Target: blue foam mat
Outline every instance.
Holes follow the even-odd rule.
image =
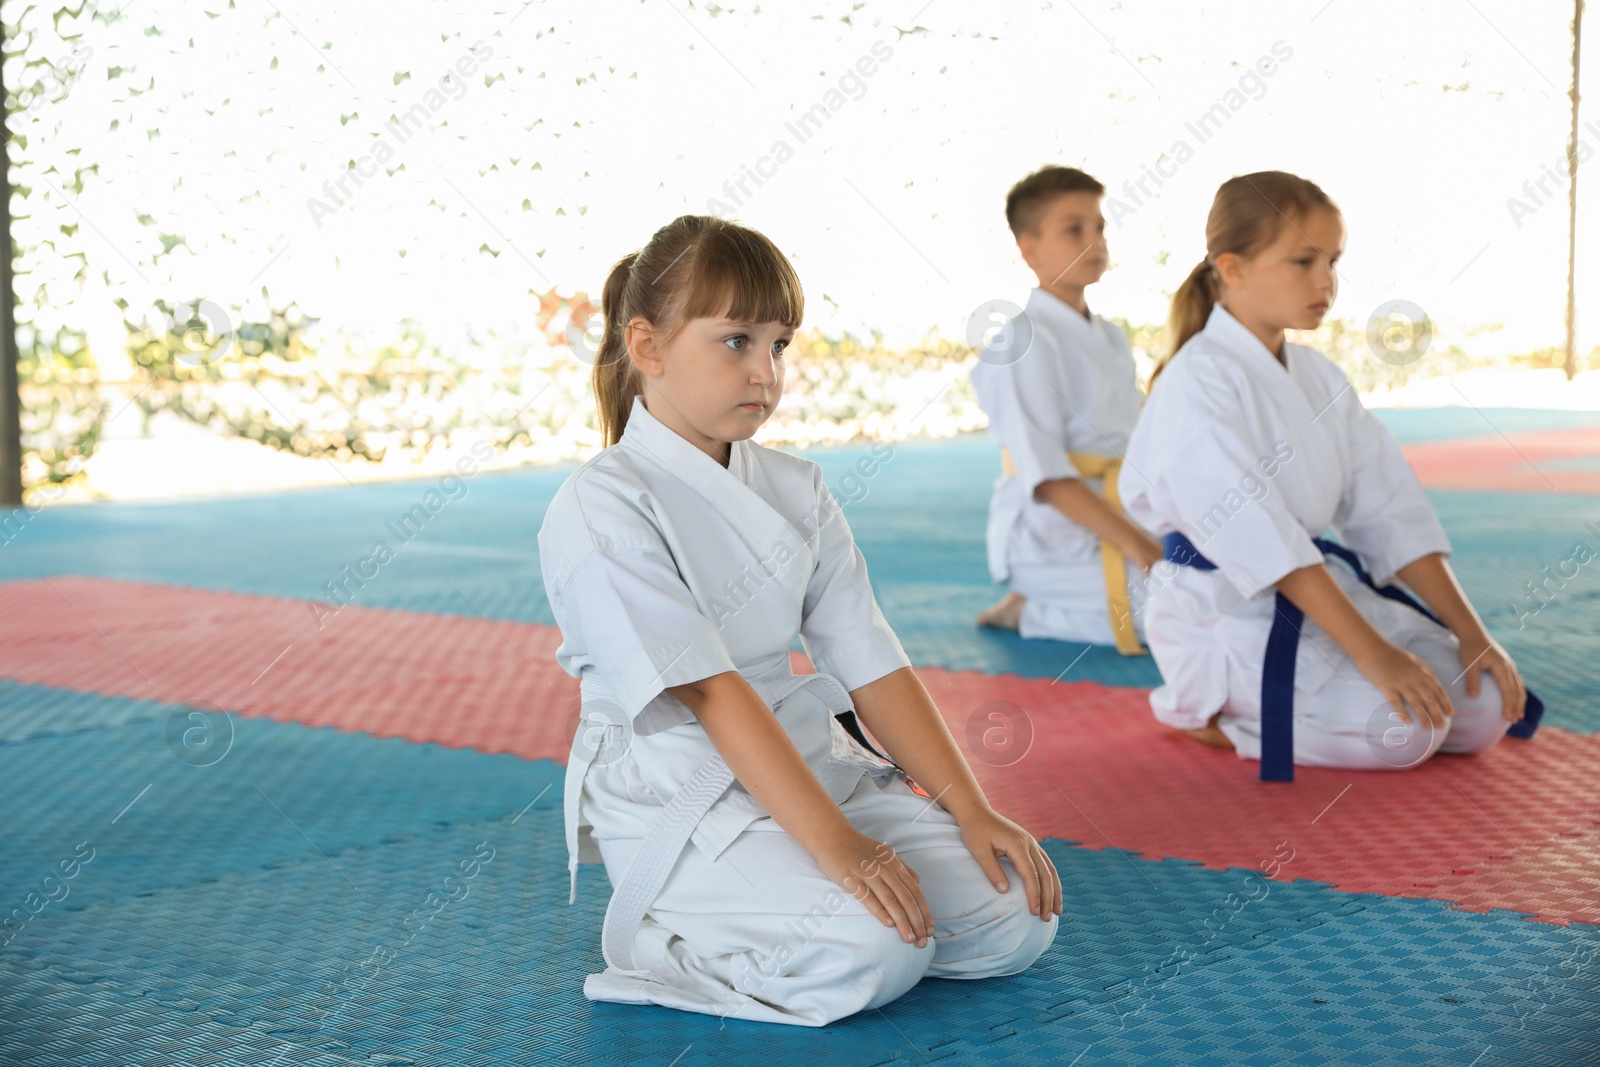
[[[1600,426],[1600,411],[1516,408],[1437,407],[1416,409],[1378,408],[1373,411],[1402,444],[1480,437],[1500,436]]]
[[[165,746],[169,715],[183,708],[15,685],[0,695],[0,802],[12,816],[0,868],[0,900],[15,907],[44,873],[86,839],[96,848],[63,901],[49,903],[0,954],[0,1060],[23,1063],[489,1064],[494,1063],[1072,1063],[1371,1063],[1550,1064],[1600,1062],[1600,928],[1532,923],[1513,913],[1465,914],[1439,902],[1342,893],[1312,882],[1272,883],[1240,904],[1246,874],[1046,842],[1067,887],[1067,919],[1053,948],[1024,975],[980,982],[928,980],[893,1004],[816,1031],[584,1001],[581,976],[602,967],[597,938],[609,885],[598,866],[582,869],[579,904],[567,908],[558,765],[255,719],[236,719],[233,748],[208,768],[184,764]],[[19,720],[54,720],[57,706],[71,716],[72,732],[19,728]],[[460,878],[486,841],[494,857]],[[379,947],[395,954],[375,968]]]
[[[560,785],[548,792],[549,768],[514,757],[230,715],[231,743],[217,762],[200,767],[184,760],[168,738],[188,725],[189,708],[0,682],[0,805],[15,817],[8,821],[0,901],[20,901],[49,869],[87,840],[97,853],[59,907],[66,910],[287,864],[321,853],[327,874],[346,888],[354,888],[338,874],[344,849],[395,842],[461,822],[489,821],[538,799],[535,810],[560,810]],[[58,706],[74,732],[40,731],[39,723],[55,720]],[[101,707],[98,725],[90,708]]]

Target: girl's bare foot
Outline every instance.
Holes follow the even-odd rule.
[[[1020,619],[1027,598],[1013,592],[981,613],[977,618],[976,622],[979,627],[990,627],[1015,631],[1019,629]]]
[[[1221,713],[1220,709],[1208,722],[1206,726],[1201,728],[1185,729],[1181,732],[1200,741],[1208,746],[1231,750],[1235,747],[1233,743],[1217,725]]]

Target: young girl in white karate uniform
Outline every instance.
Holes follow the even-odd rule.
[[[872,595],[864,560],[817,464],[750,441],[783,395],[784,352],[803,316],[802,287],[785,257],[761,234],[712,216],[682,216],[613,267],[603,293],[604,336],[593,370],[605,448],[570,475],[548,508],[538,539],[545,588],[563,638],[556,660],[581,682],[582,708],[566,779],[565,808],[573,898],[578,862],[603,862],[614,889],[601,937],[607,968],[583,984],[590,1000],[659,1005],[734,1018],[816,1026],[896,999],[924,976],[977,979],[1025,970],[1053,941],[1061,908],[1061,885],[1051,862],[1029,833],[991,809]],[[818,673],[794,675],[788,649],[798,633]],[[896,763],[880,759],[855,739],[857,715]],[[913,792],[907,774],[933,799]]]
[[[1174,295],[1171,327],[1176,351],[1158,373],[1119,474],[1122,499],[1130,517],[1165,537],[1166,555],[1151,573],[1144,628],[1164,683],[1150,698],[1157,719],[1261,764],[1263,779],[1292,779],[1294,765],[1403,770],[1439,753],[1481,753],[1508,731],[1530,735],[1543,708],[1525,689],[1511,658],[1489,634],[1445,562],[1451,547],[1412,469],[1388,430],[1364,408],[1345,373],[1319,352],[1284,340],[1287,329],[1315,329],[1333,301],[1345,235],[1339,209],[1314,183],[1281,171],[1234,177],[1219,189],[1207,223],[1207,255]],[[1331,526],[1340,533],[1343,548],[1320,538]],[[1423,604],[1391,584],[1398,577]]]

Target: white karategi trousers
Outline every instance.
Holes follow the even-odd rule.
[[[1008,890],[999,893],[962,842],[957,822],[944,808],[915,793],[897,773],[864,776],[840,808],[858,831],[891,847],[917,874],[932,913],[934,935],[920,949],[821,873],[811,855],[768,816],[755,821],[712,861],[691,843],[683,849],[633,938],[633,974],[610,967],[587,978],[583,991],[591,1000],[658,1005],[738,1019],[818,1026],[898,998],[924,977],[981,978],[1015,974],[1027,968],[1051,945],[1060,921],[1056,915],[1044,920],[1030,913],[1023,883],[1008,858],[1000,859]],[[582,785],[581,809],[614,887],[621,886],[663,806],[642,777],[624,727],[604,727]],[[790,700],[818,698],[803,690]]]
[[[1455,711],[1445,726],[1436,728],[1402,720],[1375,686],[1361,674],[1347,653],[1308,617],[1302,621],[1294,700],[1294,764],[1301,765],[1361,770],[1404,770],[1419,764],[1437,753],[1475,754],[1495,746],[1510,725],[1502,716],[1502,696],[1493,676],[1482,674],[1478,696],[1469,698],[1455,635],[1408,607],[1373,593],[1342,562],[1329,558],[1328,570],[1350,599],[1388,641],[1422,658],[1440,679]],[[1241,656],[1228,651],[1228,698],[1217,724],[1243,759],[1260,759],[1260,656]]]
[[[1010,564],[1009,590],[1027,598],[1019,622],[1019,636],[1029,639],[1040,638],[1066,642],[1115,645],[1115,637],[1111,624],[1103,566],[1097,552],[1085,561],[1063,561],[1059,551],[1052,552],[1047,546],[1037,545],[1029,531],[1019,530],[1014,538]],[[1144,620],[1140,608],[1144,599],[1145,572],[1137,565],[1128,560],[1126,570],[1136,635],[1144,641]]]

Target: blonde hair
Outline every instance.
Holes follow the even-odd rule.
[[[1220,280],[1215,267],[1217,257],[1230,252],[1249,258],[1274,241],[1286,225],[1296,224],[1315,209],[1339,210],[1336,204],[1314,182],[1283,171],[1262,171],[1231,178],[1219,187],[1206,223],[1207,255],[1190,273],[1173,296],[1167,330],[1170,341],[1168,352],[1151,377],[1151,384],[1184,344],[1203,328],[1220,296]]]
[[[734,320],[756,323],[775,321],[794,328],[803,320],[804,300],[801,285],[791,263],[765,235],[717,216],[683,215],[657,230],[645,247],[620,259],[609,272],[602,294],[603,333],[593,370],[593,388],[598,409],[604,446],[615,444],[623,434],[635,397],[643,391],[640,376],[626,352],[625,327],[634,317],[643,317],[664,334],[655,343],[668,345],[692,319],[724,314]]]

